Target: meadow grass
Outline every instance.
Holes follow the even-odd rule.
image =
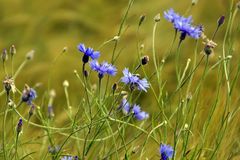
[[[46,83],[42,87],[40,83],[32,84],[26,84],[21,77],[27,75],[27,79],[35,79],[36,74],[26,74],[36,62],[33,62],[35,50],[28,51],[21,61],[15,58],[19,53],[13,44],[8,49],[4,49],[1,56],[2,67],[1,72],[3,87],[0,93],[1,117],[1,134],[0,159],[61,159],[65,160],[78,159],[157,159],[213,160],[240,159],[239,132],[239,113],[240,107],[238,90],[239,86],[240,61],[238,53],[240,48],[238,35],[240,31],[239,14],[240,2],[229,0],[228,12],[211,24],[214,28],[210,34],[207,26],[195,26],[185,18],[174,15],[167,18],[166,13],[157,14],[151,18],[151,35],[146,43],[150,49],[146,51],[145,45],[142,39],[141,30],[146,20],[146,15],[141,15],[137,23],[136,38],[124,42],[125,35],[128,29],[128,19],[137,1],[129,0],[128,4],[120,21],[118,30],[114,36],[103,42],[97,47],[92,48],[82,43],[75,47],[79,57],[77,69],[71,71],[70,65],[61,60],[66,58],[70,53],[67,47],[62,46],[62,51],[53,59],[46,73],[37,76],[44,78]],[[61,74],[62,84],[61,90],[54,90],[52,86],[56,85],[55,79],[57,76],[56,67],[61,66],[62,70],[70,70],[73,79],[66,75]],[[166,51],[159,50],[158,42],[170,39],[159,34],[161,32],[172,32],[172,39],[167,44]],[[135,56],[126,55],[121,45],[129,46],[132,42],[135,46]],[[194,0],[181,15],[185,17],[191,15],[192,7],[198,7]],[[111,54],[105,62],[104,48],[111,48]],[[161,24],[168,20],[174,25],[167,28]],[[171,6],[163,10],[169,11]],[[126,63],[133,58],[132,63]],[[220,39],[218,35],[224,35]],[[121,57],[126,60],[122,62]]]

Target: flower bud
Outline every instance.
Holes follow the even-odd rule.
[[[116,90],[118,86],[117,83],[114,83],[112,87],[113,92],[115,92],[115,90]]]
[[[219,27],[224,23],[225,17],[226,16],[221,16],[218,20],[218,27]]]
[[[149,57],[148,56],[144,56],[141,60],[141,64],[144,65],[146,65],[149,61]]]
[[[34,56],[35,52],[36,51],[33,50],[29,51],[26,55],[26,59],[28,60],[32,60]]]
[[[157,14],[154,18],[155,23],[156,22],[160,22],[161,19],[160,14],[161,13]]]
[[[69,87],[69,83],[66,79],[63,83],[64,88],[65,87]]]
[[[141,25],[145,19],[146,16],[145,15],[141,15],[140,17],[138,26],[142,26]]]
[[[10,52],[11,56],[15,55],[16,53],[16,49],[14,45],[13,44],[10,48]]]
[[[22,127],[23,123],[21,118],[20,117],[18,124],[17,123],[17,128],[16,129],[18,135],[22,130]]]
[[[7,61],[8,57],[8,54],[6,49],[4,49],[1,56],[3,63],[6,61]]]

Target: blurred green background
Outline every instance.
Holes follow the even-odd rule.
[[[79,95],[75,86],[80,86],[76,80],[72,70],[81,68],[81,60],[82,54],[77,51],[76,47],[78,43],[82,42],[96,49],[105,41],[109,40],[117,34],[121,19],[128,4],[128,0],[52,0],[47,2],[38,0],[0,0],[0,49],[9,48],[13,43],[17,49],[14,66],[15,70],[23,60],[26,52],[32,49],[36,51],[34,60],[28,65],[17,79],[16,84],[20,87],[25,83],[32,85],[38,82],[43,82],[42,91],[47,88],[47,78],[50,70],[54,70],[54,75],[52,81],[51,87],[57,90],[58,97],[62,97],[62,82],[67,78],[70,82],[70,89],[75,89],[73,99],[78,99]],[[129,14],[125,27],[125,31],[120,40],[118,50],[123,49],[117,65],[120,74],[121,70],[126,66],[131,68],[136,61],[137,53],[137,29],[139,18],[142,14],[146,15],[146,19],[139,32],[139,42],[145,46],[144,53],[151,57],[153,18],[159,12],[162,16],[164,11],[170,8],[174,8],[178,12],[183,14],[190,8],[192,0],[173,1],[175,0],[162,1],[150,0],[136,0]],[[228,0],[211,0],[211,6],[208,0],[199,0],[196,6],[193,7],[189,14],[193,15],[194,23],[204,25],[206,35],[211,35],[215,29],[217,20],[220,16],[228,13],[229,4]],[[157,33],[156,42],[157,52],[159,59],[165,54],[172,40],[174,33],[171,25],[162,17]],[[187,38],[182,52],[186,59],[193,56],[194,40]],[[113,42],[100,49],[102,55],[101,60],[110,60],[112,52]],[[52,62],[56,56],[60,54],[64,46],[68,46],[68,52],[60,58],[54,67],[50,68]],[[223,38],[223,28],[220,29],[216,42]],[[175,74],[171,68],[172,60],[166,64],[171,66],[165,71]]]
[[[50,88],[55,88],[57,95],[55,103],[54,101],[56,115],[61,112],[66,103],[62,85],[63,81],[67,79],[70,83],[69,92],[72,106],[78,105],[83,96],[83,88],[73,73],[75,69],[80,71],[82,54],[78,51],[76,46],[81,42],[96,49],[104,42],[112,38],[117,34],[120,23],[128,3],[128,0],[51,0],[47,1],[33,0],[0,0],[0,49],[9,48],[13,43],[16,47],[17,51],[15,58],[14,66],[15,70],[23,61],[27,52],[32,49],[36,50],[34,59],[28,64],[17,78],[15,84],[21,91],[25,83],[33,86],[39,82],[43,84],[37,90],[39,96],[35,104],[41,104],[42,96],[48,87],[49,71],[53,72]],[[198,3],[190,9],[192,0],[135,0],[124,26],[124,32],[120,39],[117,52],[122,49],[122,52],[116,64],[118,71],[118,75],[111,80],[112,83],[120,78],[122,69],[125,67],[133,68],[137,63],[137,41],[144,45],[144,54],[149,55],[152,61],[152,30],[154,23],[153,17],[160,12],[162,21],[158,24],[156,40],[156,50],[159,61],[169,48],[174,35],[174,31],[171,24],[162,17],[164,11],[173,8],[178,12],[187,16],[192,14],[195,24],[202,24],[205,29],[205,34],[210,38],[216,28],[218,18],[222,15],[226,15],[226,21],[228,19],[230,0],[198,0]],[[176,86],[174,58],[170,58],[166,63],[164,70],[165,80],[167,80],[166,91],[172,91]],[[193,39],[187,38],[181,48],[181,59],[183,66],[189,58],[193,58],[195,42]],[[211,96],[215,89],[216,80],[212,77],[217,73],[210,73],[208,80],[204,86],[206,100],[202,104],[207,104],[211,102]],[[219,31],[215,40],[218,46],[214,51],[215,55],[211,57],[210,63],[215,63],[222,50],[222,42],[225,32],[226,24]],[[154,107],[155,102],[151,99],[151,93],[138,101],[149,112],[158,109]],[[100,49],[102,55],[100,59],[110,61],[114,43],[110,43]],[[138,23],[140,15],[146,15],[146,19],[140,29],[137,36]],[[239,51],[239,33],[232,35],[235,40],[234,49]],[[62,51],[65,46],[69,50],[61,56],[53,67],[52,65],[53,61]],[[150,64],[146,68],[150,75],[154,63],[150,60]],[[4,76],[1,67],[0,76],[3,80]],[[201,42],[199,44],[199,54],[202,47]],[[185,14],[187,10],[191,11],[187,14]],[[173,50],[176,51],[176,43]],[[5,100],[3,96],[0,101]],[[92,83],[97,82],[92,79]],[[153,85],[157,83],[155,79]],[[202,111],[200,115],[205,113]],[[237,22],[239,25],[239,18]],[[10,71],[10,64],[8,68]]]

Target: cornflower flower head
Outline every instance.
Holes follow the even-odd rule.
[[[131,73],[129,71],[126,67],[123,71],[123,75],[124,75],[121,79],[121,81],[127,85],[129,84],[132,91],[135,87],[136,88],[141,91],[142,90],[146,92],[147,92],[147,88],[149,88],[149,84],[147,80],[145,78],[141,79],[140,78],[139,76]]]
[[[95,60],[94,60],[90,62],[90,65],[91,69],[97,72],[98,72],[98,76],[100,79],[103,78],[104,75],[107,74],[112,76],[116,75],[117,71],[116,67],[111,64],[110,64],[106,62],[104,62],[100,64]]]
[[[127,115],[131,114],[132,113],[134,118],[135,118],[140,121],[143,120],[144,120],[149,118],[149,114],[141,110],[140,106],[136,104],[131,105],[128,101],[124,98],[121,103],[119,108],[121,108],[124,114]]]
[[[148,119],[149,115],[149,114],[144,111],[141,111],[141,109],[139,105],[134,104],[133,107],[132,111],[135,118],[140,121],[146,119]]]
[[[173,149],[170,145],[162,144],[160,146],[160,151],[159,149],[161,156],[161,160],[168,160],[168,159],[173,157],[174,150]]]
[[[82,59],[83,63],[87,63],[89,61],[89,57],[91,57],[92,60],[98,59],[100,56],[100,52],[98,51],[94,51],[94,49],[89,47],[87,49],[84,44],[80,43],[77,47],[79,51],[83,53],[84,55]]]
[[[22,128],[23,122],[21,117],[18,122],[16,130],[18,135],[22,130]]]
[[[187,35],[195,39],[199,39],[200,38],[203,31],[203,27],[199,25],[200,26],[193,26],[192,23],[193,21],[191,16],[187,17],[188,18],[181,16],[172,9],[169,10],[164,12],[164,15],[165,19],[166,19],[172,23],[173,23],[175,30],[181,32],[180,40],[184,40]]]
[[[22,94],[22,102],[25,102],[29,105],[31,105],[33,100],[37,97],[36,91],[28,86],[29,85],[25,85],[25,87]]]

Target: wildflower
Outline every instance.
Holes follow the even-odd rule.
[[[20,117],[18,124],[17,123],[17,128],[16,129],[18,135],[22,130],[22,127],[23,123],[21,118]]]
[[[100,54],[100,52],[98,51],[94,51],[93,48],[86,48],[84,44],[80,43],[77,47],[78,47],[78,50],[84,54],[83,58],[82,59],[83,63],[87,63],[89,61],[89,57],[92,57],[90,58],[94,60],[98,58],[99,58]]]
[[[172,23],[173,23],[175,30],[181,32],[180,40],[184,40],[187,35],[195,39],[201,38],[200,37],[202,33],[203,29],[203,27],[201,26],[193,26],[192,23],[192,17],[190,16],[186,18],[186,17],[181,16],[172,9],[169,10],[164,12],[164,15],[165,19],[166,19]]]
[[[163,144],[161,144],[160,148],[161,160],[169,160],[167,159],[172,158],[174,152],[173,148],[169,145]]]
[[[130,73],[128,69],[126,67],[123,71],[123,75],[124,75],[121,79],[122,82],[126,84],[129,84],[132,91],[136,86],[137,89],[141,91],[142,90],[146,92],[148,91],[145,89],[149,88],[149,84],[147,80],[145,78],[141,79],[137,75]]]
[[[25,85],[25,87],[22,94],[22,102],[25,102],[29,105],[31,105],[33,100],[37,97],[36,91],[28,86],[29,85]]]
[[[98,72],[98,76],[100,79],[103,78],[104,75],[107,74],[112,76],[116,75],[117,70],[116,67],[111,64],[109,64],[106,62],[104,62],[100,64],[95,60],[94,60],[90,62],[90,65],[91,69],[97,72]]]
[[[148,118],[149,116],[149,114],[143,111],[142,112],[140,106],[136,104],[132,105],[124,98],[121,103],[119,108],[121,108],[124,114],[127,115],[131,114],[132,113],[134,118],[135,118],[140,121]]]
[[[60,159],[62,160],[73,160],[73,157],[71,156],[65,156]]]
[[[136,119],[140,121],[148,118],[149,116],[149,114],[143,111],[141,111],[141,109],[139,105],[134,104],[133,107],[132,112],[133,110],[133,114]]]

